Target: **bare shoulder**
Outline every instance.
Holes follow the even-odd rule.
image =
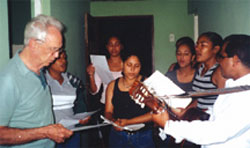
[[[114,80],[110,82],[107,87],[106,92],[106,105],[111,99],[112,101],[113,92],[114,90],[115,80]]]
[[[107,87],[108,89],[113,88],[115,84],[115,80],[112,80],[108,85]]]

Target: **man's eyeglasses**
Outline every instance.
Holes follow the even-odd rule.
[[[63,50],[63,48],[52,47],[48,47],[49,50],[54,53],[57,52],[61,53]]]
[[[222,60],[226,58],[230,58],[232,56],[225,56],[221,54],[218,54],[217,57],[216,57],[218,61]]]
[[[47,49],[48,49],[52,52],[54,53],[57,52],[61,53],[63,50],[63,48],[53,47],[47,47]],[[39,39],[36,39],[37,42],[41,44],[45,42],[44,41]],[[46,44],[46,46],[47,46],[47,45]]]
[[[218,54],[217,57],[217,58],[222,59],[227,58],[227,56],[223,56],[222,54]]]

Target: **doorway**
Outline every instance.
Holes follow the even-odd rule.
[[[124,46],[124,53],[127,50],[132,50],[139,55],[142,65],[141,74],[145,76],[151,75],[154,69],[153,58],[153,16],[149,15],[135,16],[117,16],[109,17],[111,16],[105,17],[93,17],[86,13],[85,18],[85,29],[86,51],[86,62],[89,63],[89,54],[97,54],[106,55],[107,53],[105,47],[105,43],[108,37],[112,35],[115,35],[119,37]]]

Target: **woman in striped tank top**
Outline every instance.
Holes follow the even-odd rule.
[[[214,32],[206,32],[202,34],[201,34],[198,39],[195,50],[196,50],[196,61],[201,64],[199,64],[198,71],[194,79],[192,89],[195,91],[209,90],[210,89],[223,88],[226,79],[221,75],[221,70],[217,67],[219,66],[216,60],[216,56],[219,52],[221,48],[223,41],[222,37],[218,34]],[[215,96],[206,96],[202,97],[194,98],[190,105],[185,109],[185,111],[193,107],[197,107],[197,108],[205,111],[210,114],[210,112],[217,97],[217,95],[213,95]]]

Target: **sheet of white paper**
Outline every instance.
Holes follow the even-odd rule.
[[[146,125],[143,123],[139,123],[141,124],[133,124],[125,126],[126,127],[132,130],[132,131],[136,131],[144,127]]]
[[[68,128],[69,129],[72,131],[76,132],[77,131],[86,130],[99,127],[110,125],[111,124],[105,123],[101,123],[103,124],[91,125],[78,127]]]
[[[68,118],[64,118],[60,120],[59,123],[63,125],[65,127],[70,127],[75,125],[79,123],[79,120],[78,119]]]
[[[79,119],[77,120],[83,119],[87,117],[92,115],[100,110],[101,109],[89,112],[78,113],[73,116],[74,119]]]
[[[96,111],[89,112],[79,113],[74,115],[74,116],[61,119],[59,122],[61,124],[65,127],[73,127],[80,122],[79,121],[79,120],[84,119],[92,115],[98,111],[100,110],[94,110]]]
[[[133,131],[139,130],[140,129],[144,127],[146,125],[142,123],[140,124],[136,124],[128,125],[123,127],[116,124],[112,121],[106,118],[101,115],[100,117],[104,120],[104,123],[112,124],[112,125],[120,128],[124,130]]]
[[[190,103],[192,99],[190,98],[181,98],[171,97],[172,95],[176,95],[184,93],[185,92],[172,81],[167,77],[161,73],[157,70],[150,76],[150,77],[143,82],[143,83],[148,89],[152,93],[158,97],[160,97],[164,99],[167,104],[171,107],[176,108],[185,108]]]
[[[93,63],[93,64],[95,68],[95,70],[100,77],[103,83],[107,84],[111,81],[115,79],[114,78],[112,75],[111,71],[110,71],[108,66],[106,57],[103,55],[90,55],[91,63]]]

